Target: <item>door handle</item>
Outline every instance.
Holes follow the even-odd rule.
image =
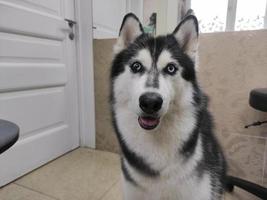
[[[68,22],[69,27],[72,28],[76,23],[77,25],[77,22],[69,19],[63,19],[67,22]]]
[[[74,40],[75,35],[74,32],[74,25],[78,23],[77,22],[69,19],[63,19],[68,23],[69,29],[66,29],[66,30],[69,34],[69,38],[70,40]]]

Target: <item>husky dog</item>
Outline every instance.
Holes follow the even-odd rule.
[[[116,53],[113,62],[111,72],[111,102],[113,122],[122,153],[123,191],[125,200],[218,200],[222,198],[226,168],[225,160],[221,149],[213,133],[213,127],[212,118],[207,109],[207,99],[198,85],[196,74],[198,39],[198,21],[194,15],[187,15],[174,30],[172,34],[155,37],[145,33],[139,20],[134,14],[130,13],[125,16],[122,23],[118,40],[114,47]]]

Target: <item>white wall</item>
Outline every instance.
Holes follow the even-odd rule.
[[[143,22],[146,26],[149,22],[149,20],[152,13],[157,11],[157,0],[143,0]]]
[[[156,24],[157,30],[156,29],[157,35],[159,35],[164,34],[172,32],[177,25],[178,23],[178,0],[156,0],[157,2],[157,26]]]

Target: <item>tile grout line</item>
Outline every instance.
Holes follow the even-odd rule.
[[[48,194],[46,194],[42,192],[35,190],[27,186],[22,185],[15,182],[12,184],[14,184],[21,187],[25,189],[27,189],[36,193],[38,193],[45,196],[55,200],[61,200],[57,198]]]
[[[104,198],[106,194],[110,191],[111,191],[111,189],[121,180],[119,179],[111,185],[98,199],[99,200],[103,199],[103,196]]]
[[[267,160],[266,155],[267,157],[267,139],[265,139],[265,146],[264,153],[263,168],[262,183],[262,185],[264,185],[265,173],[267,169],[264,168],[267,166]]]

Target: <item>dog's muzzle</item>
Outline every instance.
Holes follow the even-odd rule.
[[[143,112],[147,114],[152,115],[156,113],[161,109],[163,101],[162,97],[158,94],[156,93],[148,92],[140,96],[139,101],[139,105]]]
[[[140,96],[139,101],[139,105],[142,111],[143,111],[143,115],[138,118],[139,125],[143,128],[147,130],[151,130],[155,128],[156,128],[160,121],[160,119],[157,114],[158,112],[161,108],[163,103],[163,99],[162,98],[159,94],[152,92],[147,92]]]

